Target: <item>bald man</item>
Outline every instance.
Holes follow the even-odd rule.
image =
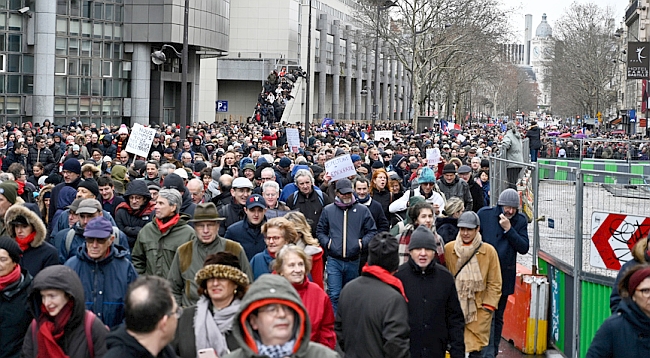
[[[198,179],[195,178],[190,180],[187,184],[187,188],[189,191],[192,198],[192,201],[196,204],[203,203],[204,201],[204,186],[202,181]]]

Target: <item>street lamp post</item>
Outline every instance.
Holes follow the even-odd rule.
[[[304,120],[305,126],[305,145],[309,147],[309,140],[310,118],[310,97],[311,89],[310,85],[311,69],[311,52],[312,30],[312,0],[309,0],[309,9],[308,14],[309,18],[308,22],[307,59],[307,75],[305,76],[306,82],[306,95],[305,99],[306,103],[305,108],[306,111]]]
[[[385,0],[383,3],[377,0],[377,8],[376,29],[375,64],[375,78],[373,101],[372,126],[372,132],[374,133],[375,130],[376,120],[378,116],[378,98],[380,91],[379,84],[380,80],[379,69],[379,48],[380,24],[380,19],[381,11],[388,9],[393,6],[398,5],[393,1],[389,0]]]

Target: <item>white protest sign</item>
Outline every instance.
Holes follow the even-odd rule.
[[[299,130],[295,128],[287,128],[286,131],[287,138],[287,142],[289,147],[289,150],[294,153],[298,153],[298,151],[300,147],[300,137]]]
[[[391,131],[375,131],[375,139],[378,140],[382,140],[383,138],[387,138],[390,140],[394,139],[393,138],[393,132]]]
[[[461,143],[465,141],[466,139],[466,137],[464,135],[460,134],[459,135],[458,133],[457,138]]]
[[[357,174],[353,163],[349,154],[336,157],[326,162],[325,163],[325,170],[331,177],[331,181],[335,181],[344,178]]]
[[[427,161],[429,166],[433,166],[438,164],[440,161],[440,156],[441,158],[440,152],[438,148],[429,148],[431,149],[426,149],[426,155]]]
[[[152,128],[148,128],[136,123],[133,127],[132,131],[127,143],[126,151],[133,154],[147,158],[150,149],[155,135],[156,134],[156,130]]]

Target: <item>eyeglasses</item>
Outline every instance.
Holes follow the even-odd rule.
[[[636,291],[641,293],[643,297],[648,298],[650,298],[650,288],[647,288],[643,289],[637,289]]]
[[[111,237],[105,238],[94,238],[86,237],[85,240],[87,244],[92,244],[96,241],[99,244],[103,244]]]
[[[272,180],[275,178],[267,178],[261,177],[260,180],[263,181]]]
[[[435,184],[433,183],[422,183],[419,185],[424,186],[432,186]]]
[[[265,239],[266,241],[275,242],[285,239],[283,237],[279,236],[268,236],[270,237],[265,237]]]
[[[280,304],[269,304],[258,309],[258,312],[263,313],[268,313],[272,315],[277,316],[282,309],[282,312],[286,314],[291,312],[290,308],[284,305]]]
[[[173,314],[178,319],[180,318],[183,312],[183,308],[181,306],[177,306],[176,310],[171,312],[167,313],[168,314],[166,315],[171,317]]]

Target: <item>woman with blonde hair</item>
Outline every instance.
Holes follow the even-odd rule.
[[[324,289],[324,275],[323,250],[320,246],[318,240],[313,237],[311,233],[311,228],[307,221],[306,217],[301,212],[295,211],[291,211],[284,216],[284,218],[290,221],[298,234],[298,239],[294,244],[304,250],[305,253],[311,257],[312,264],[311,275],[311,281]]]
[[[269,220],[263,225],[261,230],[264,236],[264,240],[266,244],[266,249],[253,257],[249,263],[253,271],[254,280],[267,273],[271,273],[271,263],[275,258],[276,255],[284,245],[294,243],[298,240],[298,235],[291,222],[282,217],[277,217]]]
[[[447,201],[441,216],[437,217],[435,224],[437,233],[441,236],[445,244],[456,239],[459,231],[457,224],[458,219],[465,209],[464,206],[463,200],[457,197],[452,197]]]
[[[314,283],[309,281],[307,277],[312,267],[310,258],[302,248],[292,244],[284,246],[276,256],[276,260],[273,263],[273,271],[286,278],[297,291],[309,315],[311,326],[311,335],[310,340],[324,345],[335,350],[336,340],[336,335],[334,331],[334,314],[332,305],[328,295],[324,291],[321,287]]]

